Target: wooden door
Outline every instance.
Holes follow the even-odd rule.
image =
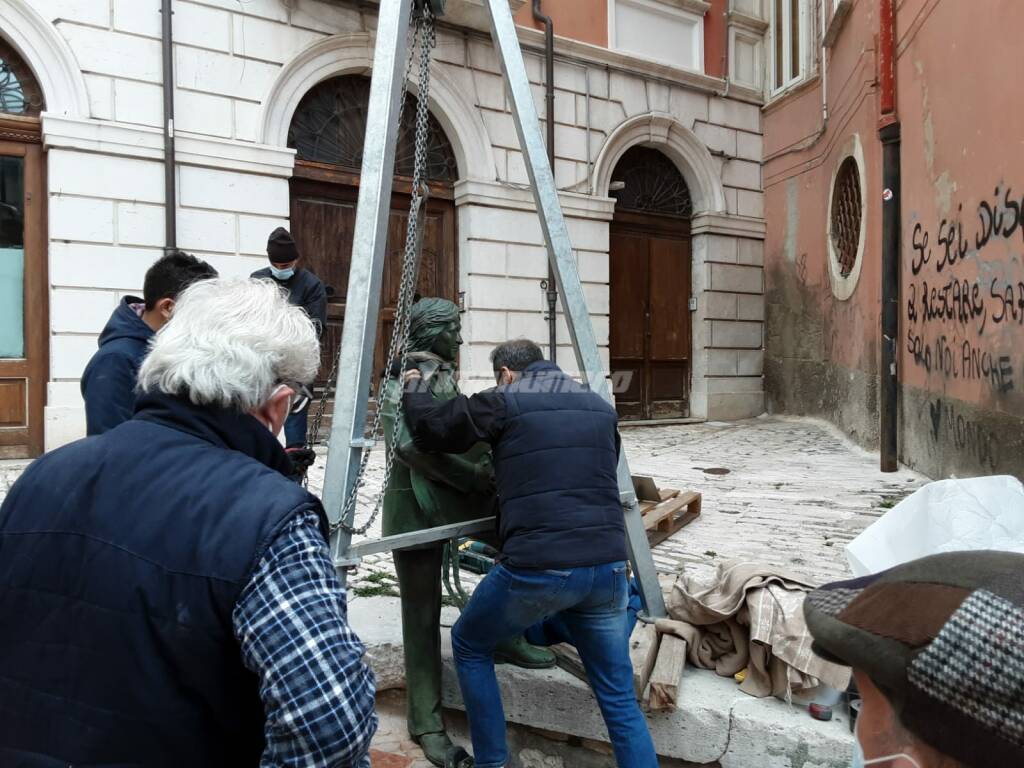
[[[348,175],[349,184],[324,180],[322,173],[318,179],[296,178],[291,182],[291,220],[292,232],[307,267],[317,274],[328,288],[329,298],[327,327],[323,336],[321,367],[318,384],[322,384],[339,349],[345,311],[358,190],[357,179]],[[427,205],[423,248],[417,290],[422,296],[438,296],[457,302],[456,244],[454,203],[433,195]],[[374,387],[386,363],[385,359],[393,328],[398,296],[409,204],[409,195],[399,190],[393,195],[388,227],[388,241],[374,360]]]
[[[28,458],[42,454],[44,438],[43,418],[48,370],[47,358],[48,312],[45,230],[44,160],[39,140],[38,121],[26,118],[0,118],[0,133],[6,136],[24,137],[26,141],[0,141],[0,458]]]
[[[617,388],[616,402],[620,417],[626,420],[688,418],[691,368],[691,323],[689,307],[691,292],[691,256],[688,224],[685,220],[651,214],[616,213],[610,236],[610,349],[613,378]]]

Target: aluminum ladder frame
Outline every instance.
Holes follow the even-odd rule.
[[[363,451],[383,273],[401,95],[407,54],[405,42],[415,0],[381,0],[380,5],[349,280],[339,363],[339,383],[336,392],[322,500],[332,522],[339,520],[357,476]],[[566,226],[508,0],[485,0],[490,17],[492,38],[500,56],[507,91],[547,249],[559,291],[580,372],[592,389],[611,403],[611,397]],[[646,616],[652,619],[666,616],[665,605],[624,451],[619,453],[618,480],[632,567],[640,588]],[[493,529],[494,517],[351,544],[351,535],[341,528],[334,532],[331,544],[333,560],[344,584],[347,569],[357,564],[362,556]],[[356,505],[345,523],[352,525]]]

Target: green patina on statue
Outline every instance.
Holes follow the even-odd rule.
[[[403,418],[394,438],[395,415],[403,386],[398,376],[386,385],[382,406],[382,421],[388,449],[397,438],[396,457],[383,502],[383,535],[388,536],[488,516],[496,510],[490,447],[482,442],[462,455],[426,453],[416,448]],[[443,765],[444,755],[451,743],[445,732],[441,708],[441,658],[440,615],[442,604],[442,572],[443,542],[393,552],[400,590],[408,706],[408,730],[434,765]],[[409,358],[421,371],[423,381],[436,401],[443,402],[458,395],[456,358],[462,341],[459,311],[456,304],[440,298],[423,298],[412,307],[409,336]],[[555,658],[545,649],[533,648],[520,639],[499,649],[502,659],[525,667],[538,668],[553,666]]]

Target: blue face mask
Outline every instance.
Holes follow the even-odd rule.
[[[275,279],[283,281],[287,280],[294,276],[295,272],[295,268],[291,267],[284,269],[280,269],[272,265],[270,267],[272,275]]]

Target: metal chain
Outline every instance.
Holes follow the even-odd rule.
[[[378,386],[377,406],[369,432],[372,443],[379,439],[384,399],[388,385],[392,380],[393,361],[398,360],[398,376],[401,383],[408,356],[408,336],[420,258],[420,228],[423,224],[423,205],[427,195],[426,178],[429,135],[429,97],[431,56],[436,44],[434,16],[429,4],[425,4],[416,24],[419,41],[419,89],[415,125],[415,143],[414,170],[401,276],[393,330],[386,358],[386,366]],[[349,495],[346,500],[339,518],[331,527],[331,532],[340,529],[352,535],[362,535],[370,529],[381,512],[385,490],[392,474],[403,414],[402,398],[396,404],[393,429],[385,457],[385,468],[381,491],[376,497],[373,509],[365,523],[357,528],[344,522],[354,511],[371,453],[369,446],[363,448],[359,469]]]

